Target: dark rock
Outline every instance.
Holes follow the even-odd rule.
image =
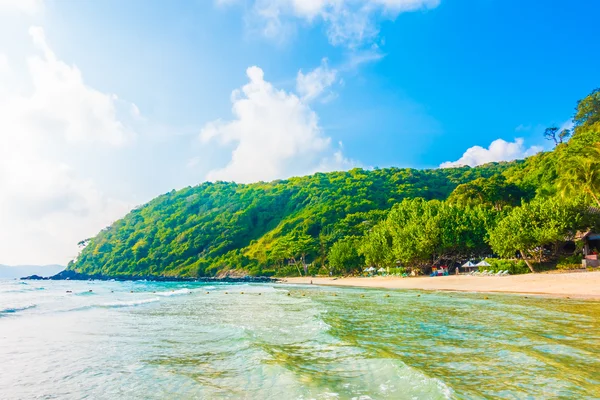
[[[89,275],[70,270],[63,270],[62,272],[50,277],[42,277],[37,275],[21,278],[23,280],[99,280],[106,281],[110,280],[121,281],[140,281],[144,280],[148,281],[167,282],[217,282],[236,283],[240,282],[253,283],[265,283],[276,282],[279,280],[268,277],[255,277],[251,276],[237,277],[225,277],[221,278],[211,277],[201,277],[197,278],[187,277],[150,276],[130,276],[126,275],[118,276],[107,276],[99,274],[93,274]]]
[[[21,278],[21,280],[46,280],[50,278],[48,278],[39,276],[34,274],[30,276]]]

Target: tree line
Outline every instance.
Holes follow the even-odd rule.
[[[424,269],[439,263],[450,263],[492,255],[523,258],[531,269],[579,231],[599,226],[592,207],[600,208],[600,90],[596,90],[577,104],[573,129],[558,138],[554,149],[519,161],[486,164],[482,166],[423,170],[392,168],[367,170],[357,169],[245,185],[226,182],[207,183],[167,193],[134,210],[93,237],[80,241],[81,253],[67,268],[89,274],[120,275],[216,276],[239,270],[256,275],[286,275],[357,272],[368,266]]]

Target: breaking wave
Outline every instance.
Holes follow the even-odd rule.
[[[12,314],[29,309],[34,308],[38,305],[35,304],[29,304],[29,305],[14,307],[7,307],[3,309],[0,309],[0,315],[3,314]]]
[[[171,291],[168,291],[153,293],[159,296],[166,297],[168,297],[180,295],[186,295],[191,294],[195,291],[193,290],[184,288],[184,289],[175,290]]]
[[[156,298],[144,299],[140,300],[122,301],[110,302],[106,303],[94,304],[84,306],[71,309],[65,311],[77,311],[98,308],[116,308],[133,307],[156,302],[161,301],[157,296]]]

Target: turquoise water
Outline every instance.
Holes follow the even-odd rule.
[[[0,399],[58,398],[63,399],[222,399],[467,399],[480,398],[531,399],[547,398],[584,399],[600,398],[600,303],[506,295],[483,295],[265,285],[217,285],[129,282],[34,282],[0,281]]]

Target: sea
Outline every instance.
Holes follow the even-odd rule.
[[[361,289],[273,284],[223,284],[87,281],[34,281],[0,280],[0,399],[357,399],[600,399],[600,302],[513,295]]]

